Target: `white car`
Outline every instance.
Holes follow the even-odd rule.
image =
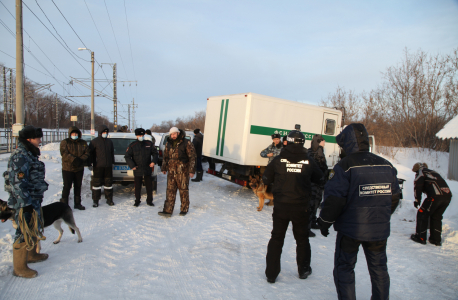
[[[134,176],[133,172],[127,164],[124,157],[126,151],[129,144],[137,140],[137,139],[134,133],[115,132],[117,133],[109,133],[107,138],[110,138],[113,143],[114,149],[115,162],[113,166],[113,183],[120,183],[126,185],[134,183]],[[158,167],[154,166],[152,175],[153,187],[153,193],[157,193],[157,181]],[[151,141],[151,137],[145,134],[145,140]]]

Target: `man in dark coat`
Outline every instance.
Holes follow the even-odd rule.
[[[308,149],[308,156],[316,162],[327,179],[328,168],[324,152],[325,141],[321,134],[315,134],[312,139],[311,144],[311,148]],[[317,222],[316,214],[318,208],[321,203],[323,194],[324,186],[312,183],[312,197],[310,203],[310,217],[309,228],[319,229]]]
[[[113,165],[115,161],[114,156],[114,149],[112,141],[107,138],[109,129],[104,125],[98,125],[98,137],[92,140],[89,145],[93,165],[92,188],[93,207],[98,207],[98,204],[101,197],[101,190],[103,184],[106,201],[107,200],[107,205],[114,206],[113,197]]]
[[[163,174],[167,174],[167,185],[166,200],[164,203],[163,211],[157,213],[160,215],[166,217],[171,217],[173,212],[176,198],[177,189],[179,190],[181,203],[180,212],[180,216],[185,216],[188,212],[190,203],[189,196],[189,179],[194,176],[195,170],[196,156],[194,146],[189,140],[185,138],[185,132],[177,127],[172,127],[169,132],[170,135],[167,139],[167,143],[165,147],[163,162],[161,169]]]
[[[312,272],[311,265],[311,248],[310,250],[308,223],[309,214],[308,210],[311,193],[311,181],[320,184],[323,179],[323,174],[316,163],[308,157],[307,152],[303,145],[305,141],[305,137],[300,131],[294,130],[288,134],[288,144],[267,166],[262,178],[264,184],[267,185],[273,183],[274,207],[272,216],[273,220],[273,227],[270,240],[268,246],[266,258],[266,268],[265,272],[268,282],[274,283],[281,269],[280,259],[285,236],[289,223],[292,222],[294,238],[296,239],[296,258],[299,276],[302,279],[306,279]]]
[[[386,251],[387,239],[390,234],[390,218],[399,202],[400,190],[397,178],[397,171],[390,162],[374,154],[369,152],[369,140],[367,131],[363,124],[349,124],[336,138],[337,144],[345,150],[346,157],[337,164],[330,173],[328,181],[325,186],[324,199],[318,222],[323,236],[328,236],[330,227],[333,223],[337,233],[334,267],[334,279],[337,291],[338,299],[356,299],[354,267],[356,263],[359,246],[362,245],[365,253],[372,285],[372,300],[389,299],[390,280],[387,268],[387,258]]]
[[[196,167],[196,172],[197,174],[195,179],[190,180],[194,182],[198,182],[202,181],[203,174],[202,161],[202,154],[203,140],[203,136],[199,129],[194,129],[195,136],[192,142],[194,146],[197,158]]]
[[[421,244],[426,244],[426,238],[428,225],[428,221],[430,224],[430,235],[429,242],[437,246],[441,246],[441,242],[442,220],[443,214],[449,205],[452,197],[452,194],[449,187],[444,179],[435,171],[428,168],[427,164],[418,162],[413,166],[412,171],[416,173],[414,184],[414,189],[415,197],[414,206],[418,209],[417,216],[416,233],[411,235],[412,240]],[[421,204],[422,193],[426,194],[426,198]]]
[[[90,155],[90,151],[86,141],[81,139],[81,131],[75,126],[71,126],[68,131],[69,133],[69,137],[60,142],[60,151],[62,158],[62,168],[63,186],[61,202],[68,204],[68,199],[72,185],[74,185],[74,208],[77,209],[84,210],[85,208],[81,203],[81,189],[84,170],[84,164]]]
[[[156,141],[154,136],[152,134],[151,130],[147,129],[146,131],[145,129],[145,134],[149,135],[151,137],[152,141],[152,142],[154,145]]]
[[[147,195],[146,203],[150,206],[154,206],[153,202],[152,185],[152,180],[151,175],[156,163],[158,159],[158,154],[156,148],[152,142],[144,139],[145,131],[142,127],[135,129],[135,134],[138,140],[131,143],[126,150],[125,159],[130,168],[133,170],[135,178],[135,201],[134,206],[138,207],[140,203],[142,183],[144,179]]]

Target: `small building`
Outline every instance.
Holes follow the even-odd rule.
[[[448,168],[448,176],[447,174],[448,179],[457,180],[458,182],[458,116],[456,116],[446,124],[443,129],[442,129],[435,135],[439,138],[444,139],[449,139],[450,143],[449,161]]]

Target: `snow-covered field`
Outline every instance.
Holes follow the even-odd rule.
[[[165,199],[166,175],[159,174],[158,193],[154,199],[155,207],[146,206],[143,198],[140,207],[133,207],[133,186],[115,186],[114,207],[109,207],[102,199],[100,208],[93,208],[89,186],[90,175],[85,173],[82,195],[86,211],[73,211],[83,237],[83,243],[77,243],[77,238],[65,227],[61,244],[52,244],[59,234],[52,226],[44,230],[47,240],[42,243],[42,252],[50,254],[47,261],[30,265],[40,273],[36,279],[23,279],[12,276],[12,236],[14,232],[9,222],[0,225],[0,299],[234,299],[337,299],[332,274],[336,232],[332,231],[326,239],[317,232],[317,237],[311,238],[313,274],[306,280],[298,279],[295,258],[295,242],[290,227],[286,236],[282,257],[282,270],[275,284],[267,283],[264,276],[266,250],[272,227],[272,207],[265,207],[262,212],[256,211],[257,199],[250,190],[206,174],[203,182],[190,184],[190,212],[184,217],[179,216],[179,199],[172,218],[166,219],[157,215],[162,208]],[[392,231],[388,243],[388,264],[391,280],[391,299],[458,299],[458,199],[458,182],[448,181],[455,196],[444,217],[443,233],[444,243],[442,247],[415,244],[409,238],[415,227],[415,210],[412,203],[414,174],[410,170],[415,161],[425,161],[445,175],[447,168],[447,155],[399,149],[390,159],[398,169],[399,177],[406,179],[402,204],[392,218]],[[46,178],[50,186],[45,195],[44,205],[60,200],[62,186],[61,160],[57,144],[49,144],[42,148],[42,159],[46,164]],[[363,252],[360,250],[359,262],[356,267],[357,299],[369,299],[371,294],[370,281]],[[6,169],[8,155],[0,155],[0,171]],[[7,196],[1,183],[0,198],[6,200]]]

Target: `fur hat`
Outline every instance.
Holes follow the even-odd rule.
[[[194,134],[196,134],[200,133],[200,129],[195,129],[194,132]]]
[[[180,130],[176,127],[172,127],[169,132],[169,134],[176,133],[180,133]]]
[[[412,169],[413,172],[417,172],[421,169],[424,168],[428,168],[428,165],[425,163],[424,163],[419,162],[415,163]]]
[[[31,125],[26,125],[19,133],[19,137],[25,139],[30,139],[39,138],[43,137],[42,128],[37,128]]]
[[[135,134],[136,136],[141,135],[145,135],[145,129],[141,128],[137,128],[136,130],[135,128]]]
[[[276,133],[271,135],[272,139],[277,138],[281,139],[279,138],[281,138],[280,134]]]

